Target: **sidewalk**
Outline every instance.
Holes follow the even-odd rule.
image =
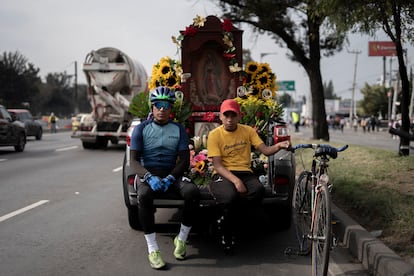
[[[381,241],[373,236],[364,228],[339,208],[334,205],[332,209],[333,218],[339,222],[334,226],[334,232],[340,243],[349,250],[351,254],[361,262],[366,270],[372,275],[385,276],[403,276],[414,275],[414,265],[406,262],[398,255]],[[371,146],[394,151],[397,153],[399,143],[398,139],[393,140],[387,130],[383,130],[373,133],[364,133],[361,131],[355,133],[354,130],[348,128],[342,132],[339,130],[330,130],[330,140],[334,142],[355,144]],[[312,139],[312,128],[306,128],[302,127],[299,132],[295,132],[291,127],[291,136],[304,139]]]

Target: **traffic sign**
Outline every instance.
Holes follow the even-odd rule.
[[[278,89],[280,91],[295,91],[295,81],[277,81]]]

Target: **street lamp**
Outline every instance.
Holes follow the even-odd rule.
[[[264,53],[261,53],[260,56],[260,62],[261,62],[263,57],[269,55],[276,55],[279,53],[275,52],[268,52]]]

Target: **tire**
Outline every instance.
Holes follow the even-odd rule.
[[[138,212],[138,207],[136,206],[132,206],[129,208],[127,208],[128,212],[128,221],[131,228],[138,231],[143,231],[142,226],[139,219]]]
[[[130,208],[131,206],[129,198],[128,187],[127,188],[128,183],[127,182],[127,178],[125,170],[126,162],[126,154],[124,154],[122,170],[122,184],[124,200],[125,204],[127,208]]]
[[[17,143],[14,147],[16,152],[23,152],[25,148],[26,141],[26,137],[24,133],[21,133],[18,138],[18,145]]]
[[[41,140],[42,138],[42,136],[43,132],[41,128],[40,128],[37,133],[35,137],[37,141],[38,140]]]
[[[304,255],[308,255],[311,251],[311,240],[309,239],[310,229],[312,219],[311,218],[312,214],[311,207],[311,192],[312,186],[311,179],[311,172],[307,171],[302,171],[295,183],[293,194],[292,203],[292,211],[293,221],[295,228],[296,235],[299,245],[299,249],[300,253]]]
[[[83,140],[82,145],[84,149],[93,149],[97,146],[94,146],[97,144],[90,142],[84,142]]]
[[[331,227],[331,207],[330,194],[326,185],[322,185],[319,192],[317,192],[315,199],[315,223],[313,232],[312,247],[312,268],[314,276],[326,276],[328,272],[328,267],[332,236]]]

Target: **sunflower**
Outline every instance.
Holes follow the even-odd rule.
[[[167,56],[162,58],[161,58],[159,62],[153,65],[151,77],[148,85],[150,90],[152,90],[159,86],[166,86],[172,88],[176,88],[180,85],[181,81],[182,69],[181,65],[178,61],[174,60]]]
[[[244,71],[248,74],[251,74],[252,75],[256,73],[257,73],[259,66],[259,64],[258,63],[253,61],[249,61],[246,65],[246,70]]]

